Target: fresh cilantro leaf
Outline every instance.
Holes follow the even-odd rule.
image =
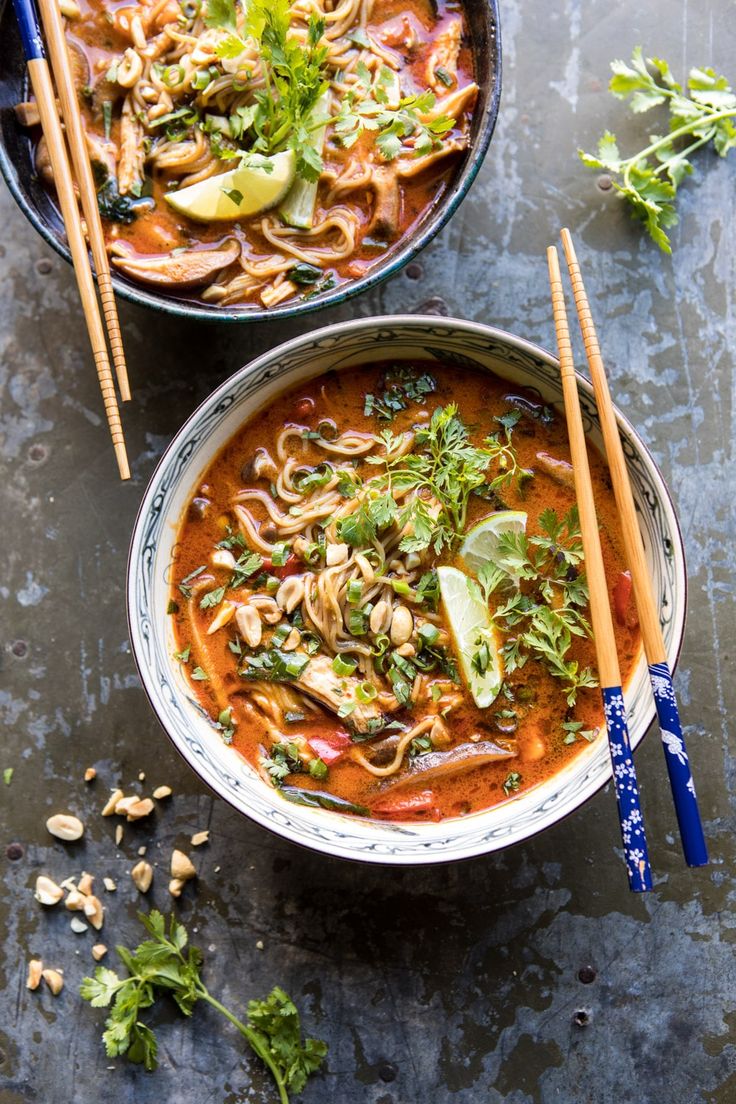
[[[275,1081],[282,1104],[289,1104],[289,1093],[301,1092],[310,1076],[319,1068],[327,1052],[326,1045],[317,1039],[302,1039],[299,1012],[283,989],[275,988],[264,1001],[249,1001],[247,1023],[242,1022],[208,991],[200,976],[202,951],[189,945],[186,928],[171,915],[168,925],[162,914],[153,909],[148,915],[138,914],[149,936],[133,952],[119,945],[117,952],[128,973],[124,978],[106,967],[97,967],[93,977],[83,978],[80,995],[93,1006],[109,1008],[103,1039],[108,1057],[126,1056],[132,1062],[141,1063],[150,1071],[157,1066],[157,1044],[153,1032],[141,1019],[141,1013],[153,1005],[160,996],[170,995],[184,1015],[191,1016],[198,1001],[204,1001],[224,1015],[246,1040],[254,1052],[268,1067]]]
[[[636,47],[629,64],[619,60],[610,63],[613,74],[609,85],[610,91],[619,99],[627,101],[632,112],[638,115],[666,103],[669,114],[669,134],[651,135],[644,148],[625,158],[621,156],[614,135],[607,130],[599,141],[597,156],[578,151],[580,158],[587,167],[608,172],[612,175],[614,188],[627,203],[633,216],[643,223],[652,238],[664,252],[671,253],[671,245],[666,231],[678,222],[675,205],[677,189],[693,169],[688,157],[699,148],[711,143],[718,154],[723,157],[736,145],[736,96],[727,79],[709,67],[690,69],[686,90],[675,79],[667,62],[659,57],[644,57],[641,47]]]

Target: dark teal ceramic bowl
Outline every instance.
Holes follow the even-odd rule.
[[[268,309],[253,307],[223,308],[144,288],[119,274],[114,275],[113,284],[120,295],[137,304],[176,315],[212,321],[245,322],[297,315],[339,303],[377,284],[401,269],[428,243],[449,220],[468,191],[488,150],[498,114],[501,88],[501,50],[498,0],[465,0],[464,6],[467,17],[480,93],[473,120],[469,147],[456,175],[440,199],[430,207],[409,234],[363,277],[309,299]],[[17,123],[13,109],[15,104],[27,97],[25,65],[11,3],[0,1],[0,170],[21,209],[42,237],[66,260],[70,258],[60,214],[35,172],[32,144],[27,133]]]

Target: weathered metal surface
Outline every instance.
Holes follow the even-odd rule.
[[[15,767],[11,787],[0,786],[1,845],[19,841],[23,856],[4,860],[0,1016],[1,1104],[109,1100],[122,1104],[271,1101],[272,1089],[227,1028],[201,1008],[190,1025],[173,1015],[161,1023],[162,1067],[155,1076],[105,1059],[98,1042],[101,1018],[73,993],[90,964],[90,937],[69,932],[69,913],[41,911],[30,889],[40,870],[61,877],[85,869],[117,878],[103,935],[107,943],[135,940],[137,896],[127,877],[141,840],[160,862],[195,829],[210,827],[212,843],[196,852],[200,875],[196,894],[187,888],[178,908],[207,952],[207,979],[235,1005],[279,982],[298,999],[307,1026],[330,1041],[329,1071],[303,1094],[306,1104],[554,1104],[731,1104],[736,1098],[736,921],[733,836],[736,771],[727,724],[735,709],[734,518],[735,166],[705,154],[682,196],[674,259],[661,256],[574,157],[608,124],[626,139],[625,111],[604,93],[608,61],[640,42],[676,65],[711,64],[735,77],[736,24],[726,3],[507,0],[504,6],[505,90],[499,129],[483,173],[448,230],[402,276],[341,310],[274,327],[191,326],[120,305],[135,397],[123,413],[135,479],[118,484],[71,273],[25,224],[5,191],[0,196],[0,366],[3,374],[2,703],[5,722],[0,767]],[[358,868],[301,851],[249,824],[206,793],[168,745],[141,692],[128,648],[123,599],[125,555],[138,500],[161,449],[196,403],[234,368],[279,339],[334,318],[416,308],[431,301],[435,309],[499,324],[548,345],[553,343],[543,251],[563,223],[576,235],[618,402],[647,439],[668,478],[681,515],[690,566],[690,617],[677,683],[712,854],[708,869],[684,869],[660,749],[654,733],[637,756],[657,887],[649,897],[630,896],[620,855],[613,794],[607,791],[554,830],[504,854],[444,869],[395,871]],[[150,827],[131,827],[116,851],[112,823],[96,816],[106,787],[134,781],[142,768],[149,784],[170,783],[176,794]],[[25,962],[32,951],[67,971],[62,997],[25,991]],[[80,813],[89,825],[83,845],[54,844],[43,828],[45,817],[62,807]],[[170,903],[160,867],[150,899],[165,909]],[[94,762],[99,780],[85,788],[81,773]]]

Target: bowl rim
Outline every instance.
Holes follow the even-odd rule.
[[[610,756],[601,777],[581,801],[546,824],[521,830],[514,838],[497,845],[490,839],[460,855],[445,856],[428,848],[408,859],[394,852],[377,855],[370,851],[361,851],[317,836],[308,840],[300,838],[292,826],[267,819],[256,810],[246,810],[224,790],[202,776],[195,756],[172,734],[157,706],[138,640],[139,630],[134,613],[135,568],[134,557],[146,517],[157,494],[158,478],[186,436],[206,410],[217,405],[234,383],[266,366],[273,360],[282,360],[306,342],[390,326],[407,326],[418,330],[441,323],[481,337],[501,341],[558,369],[559,360],[540,345],[498,327],[460,318],[429,315],[404,314],[375,316],[333,323],[299,335],[267,350],[228,377],[200,402],[176,433],[162,454],[151,476],[137,511],[129,548],[126,571],[126,610],[132,653],[143,689],[158,722],[177,751],[203,784],[240,814],[274,834],[308,850],[344,860],[388,866],[413,867],[465,861],[518,845],[561,822],[576,813],[612,780]],[[625,414],[614,404],[617,423],[622,425],[656,475],[666,501],[673,526],[672,535],[682,559],[682,615],[669,656],[672,673],[676,670],[682,652],[687,616],[688,582],[684,540],[670,490],[650,450]],[[641,736],[632,747],[635,752],[647,735],[656,716],[653,698],[648,704]],[[589,396],[593,394],[592,384],[576,369],[576,382]]]
[[[466,159],[449,185],[447,200],[433,212],[415,235],[410,235],[404,245],[390,254],[387,263],[382,266],[379,259],[373,269],[361,277],[311,299],[304,298],[292,304],[254,310],[234,310],[199,304],[195,301],[180,301],[120,279],[111,269],[112,282],[115,293],[128,301],[164,314],[207,322],[255,323],[292,317],[339,305],[359,294],[370,290],[402,269],[445,227],[467,195],[486,157],[498,118],[502,85],[502,48],[499,0],[482,0],[484,21],[488,27],[493,78],[483,118],[475,142],[469,146]],[[71,264],[71,255],[65,242],[56,236],[39,211],[30,201],[19,183],[20,175],[4,144],[0,140],[0,171],[14,199],[30,223],[56,253]],[[0,22],[12,5],[4,0],[0,0]]]

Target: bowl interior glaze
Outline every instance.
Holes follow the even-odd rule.
[[[166,450],[145,494],[133,534],[128,571],[128,609],[133,649],[143,683],[157,716],[179,751],[203,780],[239,811],[290,840],[341,857],[381,863],[412,864],[443,862],[494,851],[545,829],[576,809],[612,777],[606,738],[600,737],[550,780],[490,810],[443,822],[416,825],[375,822],[289,804],[259,778],[253,768],[222,742],[195,702],[178,664],[173,661],[174,641],[167,610],[170,566],[180,518],[194,487],[217,452],[254,413],[299,381],[327,371],[392,358],[416,358],[491,370],[512,383],[537,391],[544,402],[562,408],[557,360],[541,349],[504,331],[464,321],[430,317],[400,316],[348,322],[330,326],[281,345],[235,373],[196,410]],[[682,541],[670,497],[656,465],[632,427],[619,413],[618,418],[655,592],[661,596],[660,615],[670,663],[676,664],[685,627],[686,581]],[[626,692],[633,747],[641,741],[654,716],[645,660],[641,655]],[[587,436],[600,448],[602,444],[590,385],[580,378],[579,389]]]
[[[480,91],[472,123],[469,148],[445,191],[423,214],[409,233],[361,278],[296,303],[270,308],[220,308],[187,298],[156,292],[115,272],[112,281],[117,293],[135,303],[178,316],[225,322],[248,322],[298,315],[341,302],[381,282],[407,264],[447,223],[470,188],[488,150],[498,114],[501,89],[501,50],[498,0],[465,0],[465,8]],[[25,63],[10,0],[0,1],[0,170],[20,208],[42,237],[67,261],[71,260],[59,211],[35,171],[31,138],[15,119],[14,105],[28,97]]]

